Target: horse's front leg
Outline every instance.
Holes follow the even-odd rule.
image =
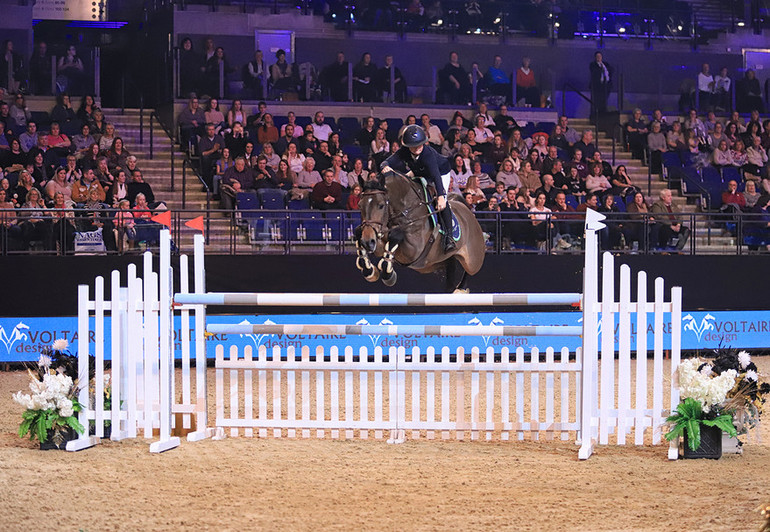
[[[376,282],[380,277],[380,271],[373,265],[365,248],[361,245],[360,240],[356,240],[355,242],[357,254],[356,262],[356,266],[362,273],[365,279],[369,282]]]
[[[393,286],[397,280],[397,274],[394,268],[393,262],[394,260],[394,255],[400,244],[392,244],[391,241],[386,242],[383,256],[378,263],[378,269],[380,270],[383,283],[387,286]]]

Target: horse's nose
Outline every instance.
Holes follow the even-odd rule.
[[[376,247],[376,241],[373,237],[368,239],[364,239],[363,238],[362,243],[365,249],[368,253],[372,253],[375,251]]]

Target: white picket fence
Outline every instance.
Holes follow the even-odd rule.
[[[579,458],[589,458],[595,444],[661,443],[661,422],[680,399],[672,380],[666,384],[664,370],[667,363],[670,378],[680,361],[681,289],[674,286],[666,302],[663,279],[656,279],[653,300],[648,299],[646,273],[638,272],[636,300],[632,301],[630,268],[621,266],[619,301],[614,301],[615,272],[612,254],[603,254],[602,298],[600,302],[596,232],[601,226],[601,215],[589,213],[586,229],[586,255],[582,296],[583,346],[576,353],[550,348],[542,352],[477,350],[451,352],[439,344],[424,353],[397,348],[354,351],[343,344],[327,353],[276,349],[238,352],[236,346],[216,345],[215,425],[209,428],[206,373],[206,303],[227,299],[232,304],[260,304],[281,296],[266,294],[211,294],[205,292],[205,269],[202,237],[195,238],[194,287],[190,293],[187,256],[181,255],[178,292],[174,295],[169,233],[163,231],[159,272],[152,272],[152,254],[145,254],[142,279],[129,267],[125,288],[120,286],[120,273],[112,272],[110,298],[105,301],[103,279],[97,278],[93,300],[86,285],[79,291],[79,337],[84,340],[93,330],[96,379],[94,394],[82,390],[80,422],[95,421],[97,436],[84,436],[68,444],[69,451],[95,445],[105,419],[112,420],[112,440],[130,437],[160,438],[149,449],[157,453],[180,444],[173,431],[193,429],[186,439],[196,440],[226,431],[232,436],[382,438],[398,443],[406,438],[505,439],[575,439],[580,445]],[[435,303],[457,306],[504,301],[515,305],[538,300],[562,305],[581,294],[515,294],[438,296],[391,294],[371,297],[383,306],[404,300],[412,307]],[[360,304],[361,295],[343,294],[286,295],[287,302],[331,305]],[[107,410],[93,397],[102,397],[105,347],[112,358],[112,410]],[[80,381],[89,379],[89,342],[79,341]],[[111,344],[104,346],[104,316],[112,316]],[[173,313],[182,316],[178,338],[174,338]],[[664,325],[669,321],[671,342],[664,347]],[[650,326],[654,332],[654,344],[648,347],[645,333]],[[636,331],[636,360],[632,361],[631,334]],[[652,374],[648,374],[648,351],[653,351]],[[668,456],[675,460],[677,442],[672,442]],[[539,332],[552,335],[556,328],[545,326]],[[511,329],[500,328],[491,334],[510,334]],[[174,356],[181,367],[174,380]],[[664,348],[670,352],[671,363],[664,362]]]

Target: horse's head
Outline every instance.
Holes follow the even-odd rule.
[[[374,253],[379,243],[387,239],[389,214],[389,199],[384,187],[375,182],[372,185],[368,184],[361,196],[359,207],[362,221],[359,240],[363,248],[369,253]]]

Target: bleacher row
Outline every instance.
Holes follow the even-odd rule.
[[[719,168],[709,165],[699,168],[695,164],[690,152],[665,152],[661,154],[665,176],[670,180],[681,181],[682,195],[699,198],[703,198],[705,202],[702,206],[703,210],[718,210],[721,206],[721,195],[727,187],[727,183],[732,180],[738,183],[739,191],[743,191],[745,186],[743,175],[740,167],[725,167]]]

